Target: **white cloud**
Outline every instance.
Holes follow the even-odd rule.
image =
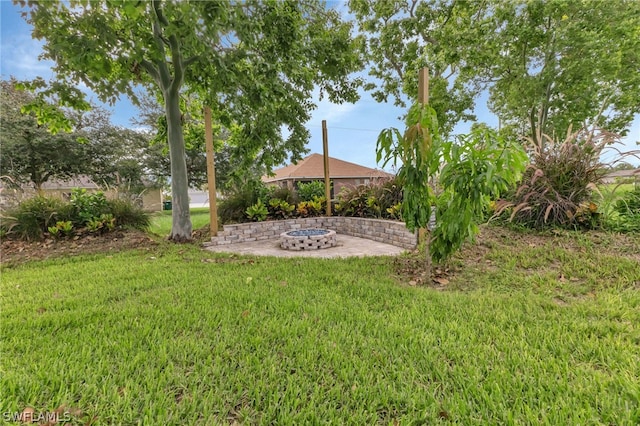
[[[33,39],[27,34],[21,33],[7,36],[3,33],[1,48],[2,53],[1,62],[2,75],[6,77],[13,75],[19,79],[32,79],[38,76],[48,79],[53,75],[52,66],[55,64],[51,61],[38,60],[38,56],[42,50],[42,43]]]

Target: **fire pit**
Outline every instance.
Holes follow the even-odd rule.
[[[328,248],[336,246],[336,232],[331,230],[321,229],[302,229],[298,230],[293,230],[280,234],[280,242],[281,248],[288,250],[315,250]]]

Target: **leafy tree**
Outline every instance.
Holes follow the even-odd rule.
[[[0,122],[1,146],[0,166],[4,175],[10,177],[8,181],[18,185],[28,183],[41,192],[42,185],[50,179],[67,179],[78,175],[87,173],[90,169],[91,156],[88,147],[78,142],[78,136],[64,132],[52,134],[44,123],[40,122],[34,112],[28,112],[28,108],[36,99],[35,95],[17,88],[20,84],[14,79],[1,81],[2,105],[2,118]],[[47,113],[52,114],[70,124],[68,114],[48,103],[40,103],[47,106]]]
[[[415,99],[418,91],[418,70],[429,67],[431,92],[430,103],[440,119],[440,130],[444,135],[449,134],[459,121],[475,119],[472,112],[480,86],[471,84],[475,71],[472,65],[482,43],[482,25],[486,19],[483,2],[476,2],[441,0],[422,1],[418,0],[397,1],[381,0],[349,0],[349,7],[367,40],[363,50],[370,64],[369,74],[377,79],[378,83],[371,82],[366,86],[378,102],[386,102],[391,95],[396,105],[404,107],[406,99]]]
[[[428,105],[414,104],[407,116],[407,128],[402,135],[397,129],[386,129],[378,136],[377,161],[392,162],[396,166],[400,163],[397,176],[403,187],[402,217],[410,231],[428,227],[433,208],[436,207],[436,224],[431,233],[427,233],[425,268],[430,277],[432,260],[441,262],[449,258],[465,241],[474,237],[478,231],[477,224],[490,200],[496,198],[515,184],[524,170],[526,154],[517,141],[502,138],[498,133],[484,126],[475,126],[469,135],[460,136],[457,141],[446,141],[440,135],[436,111]]]
[[[314,0],[276,2],[255,0],[239,2],[160,1],[142,2],[113,1],[97,2],[83,0],[68,2],[29,2],[28,21],[34,25],[33,37],[45,40],[43,57],[56,61],[55,71],[61,80],[83,82],[104,101],[113,101],[122,93],[137,102],[136,86],[141,85],[160,92],[163,98],[171,163],[171,180],[173,203],[173,221],[170,239],[188,241],[191,237],[185,144],[180,96],[184,91],[198,92],[213,111],[215,119],[227,128],[238,125],[238,152],[249,162],[256,161],[269,168],[283,162],[289,153],[296,159],[300,158],[309,135],[304,126],[313,107],[309,100],[315,84],[335,102],[357,100],[357,83],[348,79],[347,75],[361,67],[350,34],[350,24],[342,22],[338,14]],[[289,137],[283,137],[281,127],[289,129]]]
[[[111,186],[134,193],[140,193],[150,181],[144,160],[149,157],[149,137],[143,133],[114,126],[107,111],[101,108],[95,108],[89,111],[73,111],[61,109],[40,99],[35,95],[19,88],[33,84],[12,79],[1,83],[3,96],[1,129],[2,135],[2,154],[0,162],[3,174],[11,177],[8,181],[17,185],[29,183],[39,190],[49,179],[67,179],[83,175],[89,176],[98,184]],[[33,108],[35,104],[41,105],[37,110],[56,117],[58,131],[53,134],[44,119],[39,120]]]
[[[207,184],[206,150],[204,137],[203,104],[196,96],[183,96],[181,100],[181,107],[185,112],[183,116],[186,162],[189,185],[194,188],[199,188]],[[166,117],[159,102],[148,94],[139,98],[139,103],[140,116],[133,119],[134,124],[148,128],[153,135],[148,151],[149,155],[145,157],[145,164],[148,169],[161,180],[168,180],[171,175],[171,164],[168,154],[167,126]],[[245,163],[231,158],[233,148],[230,144],[232,140],[228,130],[219,125],[214,125],[214,143],[216,184],[217,190],[224,192]]]
[[[487,12],[492,18],[486,29],[484,44],[488,47],[477,63],[479,73],[492,82],[490,106],[505,125],[511,125],[534,138],[540,132],[561,137],[572,127],[595,126],[624,135],[625,130],[640,110],[640,25],[640,3],[635,0],[620,0],[616,1],[590,0],[571,1],[555,0],[509,1],[493,0]]]
[[[154,176],[147,163],[154,154],[154,150],[150,145],[151,135],[142,131],[137,131],[113,125],[110,120],[110,114],[105,109],[94,107],[91,111],[75,114],[75,134],[83,139],[90,154],[90,169],[86,172],[97,184],[114,187],[121,191],[134,195],[141,194],[148,185],[157,185],[162,182],[161,178]]]

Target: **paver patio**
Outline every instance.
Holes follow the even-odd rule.
[[[363,238],[355,237],[342,234],[337,234],[337,246],[329,248],[316,250],[311,250],[291,251],[280,248],[280,242],[278,236],[271,240],[256,241],[250,242],[204,247],[208,250],[214,252],[223,252],[250,255],[287,257],[309,257],[328,258],[376,256],[395,256],[405,251],[405,249],[390,244],[382,243]]]

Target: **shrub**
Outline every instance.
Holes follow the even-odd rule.
[[[118,227],[131,227],[144,230],[150,223],[149,215],[130,200],[105,200],[103,194],[88,194],[76,191],[75,204],[53,197],[37,196],[26,200],[10,211],[2,219],[2,223],[0,227],[7,236],[13,236],[26,240],[38,240],[43,238],[46,233],[54,237],[70,236],[74,231],[79,232],[85,231],[102,233],[110,231]],[[89,213],[97,215],[89,217]]]
[[[269,211],[269,215],[276,219],[286,219],[292,216],[295,209],[295,205],[290,205],[287,201],[276,198],[269,199],[269,205],[268,209]]]
[[[281,187],[273,185],[269,187],[269,191],[268,196],[269,200],[273,199],[277,199],[282,200],[292,205],[297,204],[300,200],[298,193],[294,190],[290,189],[286,187]]]
[[[247,218],[246,212],[248,208],[254,205],[259,199],[264,204],[268,204],[269,190],[261,181],[250,181],[243,185],[239,185],[230,193],[226,197],[220,204],[218,208],[218,214],[222,223],[239,222],[245,222]]]
[[[99,191],[94,193],[88,193],[86,189],[79,189],[77,188],[72,190],[70,202],[75,209],[76,216],[79,224],[83,225],[94,219],[99,217],[103,214],[108,213],[108,202],[103,192]]]
[[[338,202],[336,205],[336,212],[344,216],[348,216],[378,218],[389,218],[396,219],[397,217],[394,207],[402,202],[402,188],[397,178],[381,181],[377,181],[364,185],[348,188],[344,188],[338,195]]]
[[[115,225],[118,227],[132,228],[136,229],[145,230],[150,226],[150,215],[146,212],[133,201],[128,199],[117,199],[107,201],[107,211],[115,217]]]
[[[297,186],[297,192],[299,197],[301,201],[313,201],[317,197],[321,197],[325,196],[325,185],[324,181],[313,181],[306,183],[300,182]]]
[[[2,217],[2,227],[8,235],[14,235],[21,239],[28,240],[38,240],[43,238],[45,232],[48,232],[48,227],[55,227],[58,221],[68,221],[71,217],[72,209],[65,207],[65,203],[61,199],[42,196],[37,196],[32,198],[25,200],[14,208],[8,211],[6,215]]]
[[[511,211],[511,220],[529,227],[538,228],[549,226],[574,227],[578,226],[591,227],[597,226],[599,216],[590,201],[593,191],[602,178],[603,168],[600,162],[600,156],[606,146],[615,141],[615,135],[602,131],[598,133],[581,130],[573,133],[570,128],[565,139],[559,142],[547,135],[539,133],[535,138],[525,138],[532,153],[532,161],[525,171],[523,178],[514,194],[507,201],[501,200],[496,207],[496,214]]]
[[[257,203],[247,208],[246,213],[248,218],[253,221],[264,221],[268,215],[268,211],[266,207],[263,203],[261,199],[258,199]]]
[[[640,215],[640,185],[632,191],[626,193],[621,199],[617,200],[614,209],[622,216],[636,216]]]
[[[311,217],[318,216],[322,215],[325,211],[326,207],[326,197],[319,197],[315,196],[313,200],[309,201],[301,201],[297,206],[297,212],[300,217]]]
[[[640,232],[640,187],[636,187],[633,191],[627,192],[621,199],[617,200],[614,206],[614,211],[619,215],[616,219],[611,221],[608,225],[614,230],[620,232]]]

